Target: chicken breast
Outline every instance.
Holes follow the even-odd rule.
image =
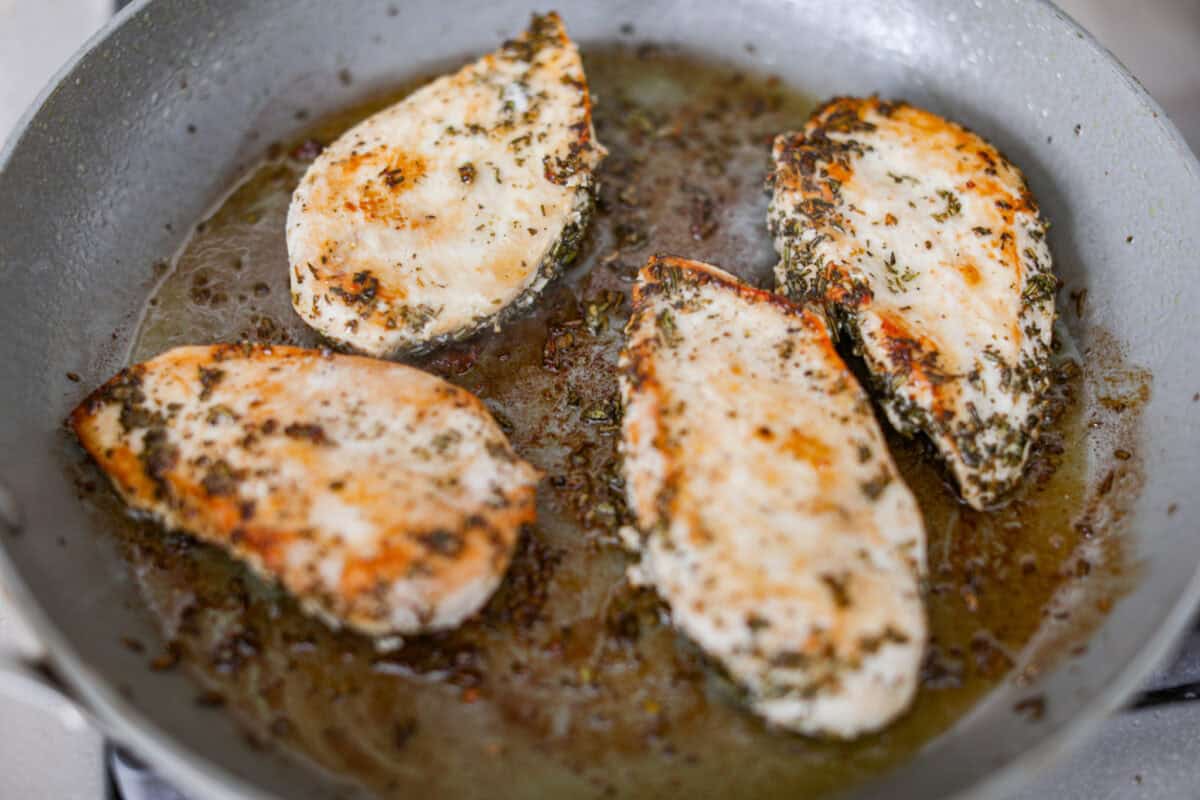
[[[837,98],[817,110],[802,132],[781,134],[774,143],[773,195],[768,220],[781,259],[776,270],[779,289],[795,300],[822,306],[833,321],[851,334],[862,353],[891,422],[904,433],[923,431],[933,440],[969,504],[980,509],[996,502],[1019,481],[1040,423],[1042,401],[1050,382],[1049,363],[1057,286],[1045,237],[1046,225],[1020,171],[983,139],[958,125],[910,105],[876,99]]]
[[[589,94],[579,54],[556,13],[534,17],[528,32],[456,73],[438,79],[349,130],[315,159],[294,194],[286,223],[293,307],[308,324],[337,344],[377,357],[416,351],[471,334],[532,303],[544,286],[574,257],[593,207],[593,171],[606,153],[593,134]]]
[[[342,624],[373,636],[451,628],[480,608],[500,583],[522,525],[534,521],[537,471],[517,457],[483,404],[470,393],[418,369],[370,359],[288,347],[220,346],[178,348],[122,371],[75,409],[69,420],[79,439],[131,507],[222,548],[294,594],[305,609],[335,627]]]
[[[905,710],[914,694],[927,634],[919,586],[925,547],[923,521],[913,497],[896,470],[864,393],[836,354],[822,318],[776,295],[747,286],[712,265],[661,256],[644,267],[634,288],[634,309],[622,358],[623,448],[627,492],[640,532],[634,541],[642,556],[633,579],[653,585],[670,607],[674,623],[718,661],[748,692],[753,708],[771,722],[802,733],[849,737],[882,727]]]

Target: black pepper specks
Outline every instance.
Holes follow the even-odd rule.
[[[198,369],[199,380],[201,387],[201,391],[198,398],[203,401],[210,398],[215,388],[224,378],[226,373],[220,369],[201,366]]]
[[[220,459],[210,465],[202,481],[203,488],[211,496],[231,495],[236,489],[238,484],[238,475],[225,459]]]
[[[439,529],[418,536],[418,541],[429,551],[446,558],[455,558],[462,552],[464,544],[461,534],[453,531]]]
[[[314,423],[297,423],[288,424],[284,429],[284,434],[291,438],[307,440],[317,445],[329,445],[333,443],[327,438],[325,431],[322,425]]]

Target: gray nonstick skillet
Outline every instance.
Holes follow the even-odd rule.
[[[59,73],[0,154],[0,576],[45,646],[43,670],[10,656],[0,666],[61,690],[105,735],[137,752],[194,798],[427,797],[789,797],[840,791],[859,798],[1003,797],[1088,735],[1170,650],[1197,601],[1200,379],[1193,350],[1200,339],[1200,167],[1158,105],[1106,51],[1049,3],[1002,0],[782,0],[559,2],[556,6],[583,52],[597,106],[598,136],[610,147],[598,220],[575,265],[529,317],[419,362],[480,393],[511,427],[515,445],[547,471],[541,517],[495,601],[462,632],[416,639],[393,653],[301,617],[289,600],[208,549],[125,517],[61,425],[74,404],[127,362],[177,342],[246,338],[313,343],[288,310],[279,213],[305,162],[338,131],[396,92],[489,50],[524,27],[532,8],[520,2],[318,0],[143,0],[126,9]],[[1016,508],[990,519],[961,510],[916,441],[893,443],[930,521],[933,642],[916,707],[892,729],[849,745],[770,732],[740,708],[736,690],[669,626],[652,598],[628,589],[608,522],[623,513],[614,500],[611,372],[631,271],[655,249],[711,260],[762,284],[771,271],[761,184],[771,130],[801,124],[813,99],[874,92],[923,105],[978,130],[1024,170],[1047,218],[1058,277],[1062,415]]]

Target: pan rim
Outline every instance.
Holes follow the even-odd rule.
[[[34,635],[42,652],[41,657],[53,667],[54,673],[65,685],[64,699],[79,706],[84,716],[105,739],[129,747],[187,795],[210,797],[216,792],[230,800],[280,800],[276,796],[246,781],[231,771],[175,741],[167,732],[137,709],[92,669],[47,616],[10,556],[4,538],[0,536],[0,584],[8,595],[22,622]],[[49,100],[70,75],[117,31],[124,27],[155,0],[133,0],[112,16],[77,49],[52,75],[20,117],[0,147],[0,177],[4,174],[18,146],[30,132],[34,122]]]
[[[128,746],[186,793],[198,796],[274,800],[277,796],[243,779],[225,767],[178,742],[136,708],[89,666],[46,614],[10,556],[4,537],[0,537],[0,583],[8,593],[16,612],[34,633],[46,657],[68,688],[68,699],[78,702],[103,736]],[[1086,704],[1057,727],[1032,741],[1019,753],[952,797],[1002,798],[1031,781],[1035,775],[1079,748],[1095,731],[1098,722],[1121,707],[1157,665],[1178,649],[1180,634],[1192,618],[1200,597],[1200,560],[1186,586],[1135,656]],[[1172,120],[1125,65],[1074,19],[1050,0],[1036,0],[1035,5],[1064,24],[1064,33],[1074,33],[1132,93],[1139,105],[1151,114],[1189,176],[1200,182],[1200,162]],[[18,145],[28,136],[47,102],[85,60],[156,0],[136,0],[116,13],[55,72],[21,116],[0,148],[0,176],[6,171]],[[326,771],[314,762],[308,762],[309,768]]]

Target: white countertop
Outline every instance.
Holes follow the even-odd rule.
[[[1200,0],[1059,0],[1061,6],[1116,54],[1156,97],[1183,132],[1194,150],[1200,153]],[[1126,715],[1109,722],[1082,752],[1056,767],[1019,799],[1075,796],[1099,798],[1169,798],[1200,795],[1200,735],[1166,741],[1155,739],[1155,718],[1192,714],[1200,734],[1200,708],[1192,705]],[[69,717],[46,712],[44,704],[19,683],[6,683],[0,675],[0,799],[49,798],[56,800],[98,800],[104,793],[101,738],[71,722]],[[111,8],[111,0],[0,0],[0,140],[5,136],[56,69],[105,21]],[[7,603],[0,587],[0,649],[31,649],[33,641]],[[1147,764],[1141,754],[1161,747],[1166,756]],[[1080,795],[1079,775],[1087,772],[1087,786]]]

